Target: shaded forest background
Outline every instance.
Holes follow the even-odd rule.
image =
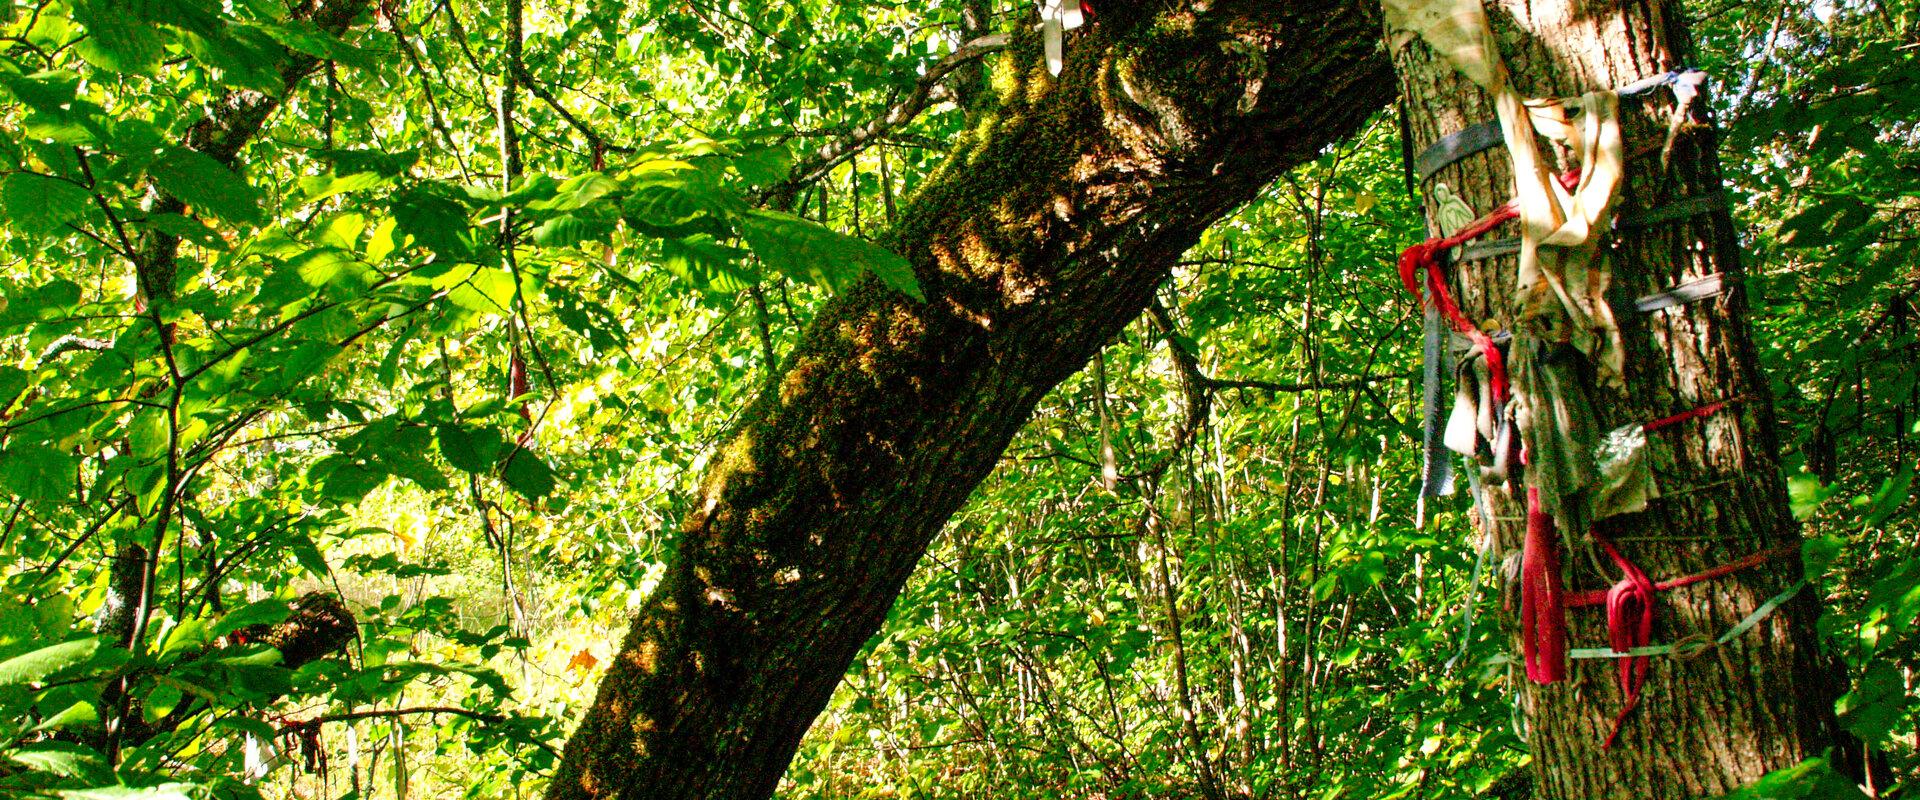
[[[110,6],[80,1],[7,6],[0,38],[0,287],[1,486],[0,719],[10,720],[0,790],[51,793],[126,781],[146,796],[531,797],[660,564],[720,442],[824,299],[868,270],[911,294],[895,258],[860,241],[886,231],[968,119],[963,102],[1014,85],[996,34],[1033,21],[1030,5],[639,2],[375,3],[339,33],[261,3]],[[789,798],[1198,796],[1203,785],[1247,797],[1525,797],[1527,745],[1512,705],[1503,554],[1482,556],[1464,495],[1441,502],[1417,528],[1419,316],[1390,265],[1425,229],[1406,177],[1398,112],[1393,108],[1206,234],[1141,319],[1050,397],[933,550],[810,734],[779,791]],[[1920,11],[1909,2],[1706,2],[1689,6],[1748,257],[1747,287],[1782,425],[1796,514],[1806,519],[1827,645],[1849,668],[1841,720],[1885,757],[1879,787],[1920,780],[1920,559],[1910,487],[1920,441],[1920,84]],[[86,644],[117,613],[111,575],[157,530],[151,624],[141,656]],[[277,665],[256,656],[287,620],[313,616],[313,592],[338,597],[358,624],[335,656]],[[227,163],[187,152],[200,117],[262,95],[284,99]],[[161,304],[129,264],[172,236],[180,274]],[[497,118],[503,84],[519,101],[506,137]],[[85,731],[119,713],[128,729],[101,739]],[[152,186],[187,201],[170,212],[147,198]],[[525,50],[502,46],[517,14]]]

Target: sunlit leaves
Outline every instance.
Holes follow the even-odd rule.
[[[0,483],[14,496],[44,502],[60,501],[70,496],[76,473],[77,460],[71,456],[53,448],[27,441],[16,440],[8,444],[0,453]]]
[[[38,681],[84,663],[93,657],[100,648],[101,642],[98,638],[85,638],[42,647],[38,649],[0,661],[0,686],[9,686]]]
[[[898,255],[864,240],[842,234],[787,214],[755,209],[740,218],[742,236],[752,247],[755,254],[772,267],[793,279],[837,289],[849,286],[862,272],[871,271],[889,286],[916,299],[924,299],[909,263]]]
[[[145,2],[116,3],[105,0],[80,0],[73,9],[74,20],[85,27],[87,35],[77,43],[77,52],[90,64],[112,72],[145,75],[156,71],[164,51],[163,30],[143,13],[150,5]]]
[[[434,278],[434,287],[446,290],[449,300],[459,307],[483,314],[507,314],[512,310],[516,291],[516,283],[512,274],[502,269],[491,267],[462,267]]]
[[[229,222],[256,223],[263,219],[257,192],[241,177],[209,156],[194,150],[175,147],[148,167],[148,172],[163,191],[202,211]]]
[[[64,233],[67,224],[79,218],[87,211],[91,196],[84,188],[69,181],[30,173],[19,172],[0,177],[0,220],[16,231],[31,236],[43,236]]]
[[[571,215],[561,215],[548,220],[532,231],[533,241],[544,247],[572,247],[583,242],[604,240],[616,228],[611,220],[583,218]]]
[[[717,292],[737,292],[751,286],[759,277],[746,269],[747,252],[719,241],[709,234],[696,234],[686,237],[663,239],[661,243],[662,264],[666,269],[695,286]]]

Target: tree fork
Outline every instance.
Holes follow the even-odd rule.
[[[1652,463],[1663,493],[1646,512],[1612,517],[1597,525],[1656,581],[1692,574],[1799,539],[1778,467],[1778,444],[1771,398],[1750,339],[1738,244],[1725,204],[1704,203],[1704,210],[1614,232],[1604,247],[1612,256],[1612,301],[1626,344],[1625,390],[1591,389],[1600,429],[1651,421],[1721,400],[1738,399],[1717,413],[1648,434]],[[1610,751],[1602,746],[1624,701],[1612,659],[1575,660],[1564,683],[1519,686],[1533,754],[1536,797],[1569,799],[1714,797],[1839,744],[1831,706],[1843,679],[1819,653],[1814,593],[1806,589],[1740,637],[1692,659],[1654,657],[1641,699]],[[1487,9],[1516,88],[1523,96],[1562,97],[1625,84],[1683,67],[1690,44],[1679,7],[1668,0],[1488,0]],[[1663,152],[1675,103],[1662,91],[1621,113],[1628,162],[1617,206],[1623,218],[1722,191],[1714,133],[1700,101],[1678,125],[1669,160]],[[1654,644],[1695,636],[1717,637],[1803,576],[1800,561],[1790,556],[1699,584],[1656,593]],[[1415,150],[1495,115],[1487,95],[1409,32],[1388,30],[1388,46],[1400,77]],[[1514,257],[1461,262],[1454,268],[1455,291],[1469,317],[1491,330],[1513,320]],[[1478,213],[1492,211],[1515,191],[1504,149],[1496,147],[1440,170],[1429,182],[1445,182]],[[1559,531],[1570,592],[1604,588],[1620,577],[1583,551],[1595,544],[1585,531]],[[1735,288],[1724,296],[1641,314],[1632,300],[1716,273]],[[1493,491],[1498,547],[1511,551],[1521,546],[1523,505],[1502,491]],[[1568,608],[1571,647],[1604,647],[1608,641],[1601,609]],[[1510,226],[1493,235],[1518,235]]]
[[[911,261],[928,301],[919,304],[868,279],[828,302],[787,359],[776,387],[751,408],[704,482],[696,510],[683,521],[664,580],[640,610],[549,786],[548,798],[763,798],[771,794],[805,733],[861,647],[871,637],[930,542],[988,472],[1039,400],[1140,312],[1181,255],[1212,222],[1361,124],[1393,94],[1389,65],[1377,46],[1378,12],[1368,2],[1233,0],[1204,4],[1116,3],[1101,3],[1099,22],[1069,37],[1066,72],[1056,81],[1045,73],[1036,32],[1022,29],[995,65],[997,83],[951,157],[909,204],[887,243]]]

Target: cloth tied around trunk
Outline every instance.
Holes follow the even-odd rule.
[[[1570,341],[1594,361],[1602,384],[1619,385],[1623,378],[1623,357],[1617,325],[1603,295],[1608,285],[1605,261],[1599,258],[1598,239],[1605,233],[1624,162],[1618,120],[1618,96],[1610,91],[1595,91],[1573,99],[1524,100],[1512,86],[1480,0],[1385,0],[1383,4],[1389,28],[1418,34],[1460,72],[1491,94],[1515,179],[1516,204],[1523,227],[1516,287],[1520,321],[1544,327],[1550,335]],[[1577,159],[1580,176],[1577,186],[1567,187],[1555,179],[1537,150],[1536,134],[1560,144]],[[1555,307],[1562,312],[1558,319],[1549,312]]]

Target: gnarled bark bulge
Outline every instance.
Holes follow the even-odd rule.
[[[828,302],[789,358],[777,390],[753,407],[705,481],[698,509],[685,521],[664,581],[643,606],[550,783],[549,798],[763,798],[771,795],[803,736],[943,525],[991,469],[1038,401],[1140,312],[1177,258],[1215,221],[1281,174],[1354,130],[1395,90],[1372,3],[1339,0],[1173,2],[1102,2],[1098,23],[1071,37],[1064,74],[1051,79],[1041,62],[1037,32],[1023,29],[999,66],[985,112],[907,209],[888,243],[912,262],[928,301],[915,302],[868,280]]]

